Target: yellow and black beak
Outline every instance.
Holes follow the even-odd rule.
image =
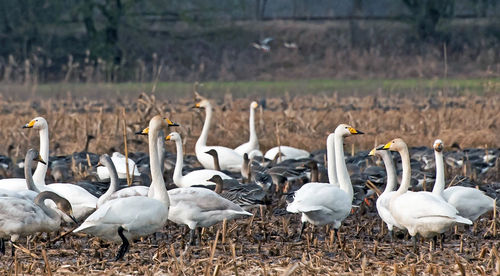
[[[368,155],[370,156],[374,156],[377,149],[378,148],[373,148],[369,153]]]
[[[438,144],[434,145],[434,149],[438,152],[441,152],[444,148],[443,143],[436,143]]]
[[[149,131],[149,127],[147,127],[141,131],[135,132],[136,135],[148,135]]]
[[[391,140],[390,142],[389,142],[380,149],[384,150],[389,150],[391,146],[393,143]]]
[[[168,127],[175,126],[180,126],[180,125],[171,121],[167,118],[165,118],[165,122],[167,123]]]
[[[42,158],[40,154],[36,157],[34,157],[36,158],[32,160],[37,161],[45,165],[47,165],[47,164]]]
[[[33,128],[34,125],[36,121],[35,120],[31,120],[29,123],[25,124],[22,128]]]
[[[195,104],[192,108],[201,108],[201,106],[200,102],[199,102]]]
[[[170,141],[171,139],[171,135],[169,135],[165,137],[165,139],[166,141]]]
[[[364,132],[357,130],[351,127],[348,128],[348,129],[351,134],[356,135],[360,134],[364,134]]]

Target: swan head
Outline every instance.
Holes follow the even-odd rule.
[[[341,124],[335,129],[335,133],[336,135],[340,135],[343,137],[354,135],[364,134],[363,132],[356,129],[349,125],[345,124]]]
[[[170,141],[170,140],[175,141],[181,141],[181,137],[180,134],[176,132],[174,132],[170,133],[167,137],[166,135],[165,140]]]
[[[194,108],[204,108],[209,107],[211,106],[210,102],[206,99],[202,99],[202,100],[196,103],[193,107]]]
[[[100,156],[99,161],[97,165],[98,166],[107,166],[113,163],[112,162],[112,161],[109,155],[105,153]]]
[[[407,147],[406,143],[400,138],[396,138],[386,144],[382,149],[382,150],[399,151]]]
[[[46,120],[42,117],[37,117],[33,119],[28,123],[26,124],[21,128],[26,128],[41,129],[48,128],[48,125]]]
[[[436,139],[433,145],[434,150],[437,152],[442,152],[444,148],[444,144],[442,140],[438,139]]]
[[[368,155],[371,156],[376,156],[379,152],[380,154],[380,150],[382,150],[382,148],[386,145],[382,144],[380,145],[379,145],[375,147],[370,151]]]
[[[28,161],[29,160],[37,161],[41,163],[46,165],[47,164],[42,158],[39,153],[36,149],[29,149],[27,152],[25,159]]]
[[[137,135],[148,135],[149,133],[149,127],[147,127],[142,130],[134,133]],[[177,126],[181,126],[178,124],[173,122],[167,118],[164,119],[168,127]]]
[[[254,109],[255,109],[259,106],[257,102],[255,101],[253,101],[250,105],[251,108]]]
[[[34,201],[37,202],[47,199],[51,200],[56,204],[57,208],[67,215],[76,223],[78,223],[78,222],[74,216],[71,204],[70,203],[66,198],[62,197],[55,193],[51,191],[44,191],[39,193],[36,197]]]

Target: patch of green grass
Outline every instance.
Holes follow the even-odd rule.
[[[203,83],[197,90],[204,95],[211,97],[219,97],[227,93],[232,93],[234,97],[265,96],[278,96],[288,92],[290,95],[303,94],[332,93],[365,95],[373,93],[406,93],[410,92],[421,93],[434,93],[440,91],[451,91],[459,94],[470,93],[476,94],[495,93],[500,90],[500,79],[377,79],[349,80],[327,79],[277,81],[248,81],[218,82],[214,81]],[[103,96],[112,97],[136,96],[142,92],[150,93],[154,87],[153,83],[51,83],[38,85],[34,87],[13,84],[0,86],[0,93],[8,92],[11,96],[15,93],[21,95],[38,95],[42,97],[63,97],[68,94],[80,97],[99,98]],[[156,84],[155,91],[160,98],[179,97],[192,95],[194,84],[184,82],[161,82]]]

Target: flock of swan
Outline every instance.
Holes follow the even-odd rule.
[[[181,135],[175,131],[165,136],[165,130],[179,125],[158,115],[150,119],[149,125],[138,134],[148,135],[149,155],[149,166],[151,181],[149,186],[131,186],[119,190],[119,182],[127,170],[122,156],[116,153],[111,157],[106,154],[100,155],[97,173],[100,179],[109,179],[109,188],[98,197],[75,183],[45,183],[49,157],[49,137],[47,121],[41,117],[35,118],[23,127],[38,130],[40,137],[40,151],[32,149],[27,151],[24,164],[25,178],[9,178],[0,180],[0,252],[5,253],[5,238],[14,243],[20,238],[42,232],[53,232],[60,229],[62,223],[77,223],[74,233],[84,233],[106,240],[121,243],[116,256],[116,260],[123,258],[130,246],[130,241],[164,230],[168,220],[180,225],[186,225],[191,231],[189,245],[196,244],[195,233],[201,227],[208,227],[222,221],[252,216],[248,209],[271,202],[277,198],[286,198],[288,212],[300,214],[302,223],[299,240],[307,223],[315,225],[332,225],[336,233],[343,222],[352,212],[359,190],[346,164],[344,153],[344,139],[364,133],[346,124],[340,124],[326,139],[326,168],[320,167],[307,151],[289,146],[280,145],[264,153],[260,151],[254,120],[257,101],[250,104],[250,140],[234,149],[222,146],[206,146],[212,115],[212,106],[208,99],[201,99],[194,107],[205,109],[206,116],[201,134],[195,146],[196,157],[203,168],[185,173],[183,147]],[[373,149],[368,155],[380,157],[385,165],[386,185],[376,202],[377,211],[389,230],[391,240],[394,227],[408,232],[417,248],[417,236],[427,238],[439,236],[457,224],[470,225],[483,214],[495,208],[496,200],[476,188],[456,186],[445,189],[443,142],[438,139],[434,144],[436,175],[433,191],[409,191],[412,181],[412,168],[408,146],[402,139],[396,138]],[[176,156],[172,180],[178,188],[167,190],[164,178],[165,143],[175,142]],[[397,191],[398,179],[391,151],[399,153],[402,167],[402,177]],[[295,165],[301,163],[313,168],[304,182],[304,169],[294,170]],[[140,174],[133,160],[129,160],[129,172],[135,175]],[[38,161],[36,169],[32,174],[32,161]]]

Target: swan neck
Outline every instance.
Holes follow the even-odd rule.
[[[411,170],[409,152],[407,147],[406,146],[400,150],[399,151],[399,152],[401,156],[403,173],[402,174],[402,181],[400,186],[398,190],[397,189],[397,194],[402,194],[408,191],[409,185],[410,187],[411,177]]]
[[[445,182],[444,168],[443,153],[441,152],[435,151],[435,158],[436,174],[436,178],[434,186],[432,193],[433,193],[437,195],[442,196],[443,190],[444,192]]]
[[[346,165],[344,157],[343,141],[344,139],[341,134],[335,134],[335,156],[337,175],[340,188],[348,194],[352,203],[353,196],[353,190],[349,174]]]
[[[205,111],[206,115],[202,131],[198,140],[197,139],[196,147],[202,147],[206,146],[209,129],[211,121],[212,113],[212,108],[210,104],[209,104],[205,107]]]
[[[165,184],[162,173],[160,169],[160,165],[159,161],[157,141],[159,132],[160,131],[159,126],[155,126],[150,124],[150,131],[148,137],[149,148],[150,162],[150,168],[151,172],[152,182],[150,186],[150,190],[153,189],[152,193],[148,193],[148,196],[163,202],[168,206],[170,205],[169,197],[166,189]]]
[[[183,160],[183,155],[182,140],[177,140],[175,141],[177,154],[176,157],[176,162],[173,175],[173,180],[175,184],[179,187],[180,187],[182,180],[181,182],[183,175],[182,176]]]
[[[334,139],[335,135],[333,133],[328,136],[327,141],[327,164],[329,183],[335,185],[335,186],[339,186],[336,169],[335,154],[334,143]]]
[[[384,163],[387,177],[387,182],[386,187],[383,193],[393,191],[396,185],[397,181],[397,177],[396,173],[392,156],[390,152],[386,150],[385,154],[382,154],[382,159]]]
[[[35,192],[39,193],[40,191],[36,185],[35,185],[32,173],[32,161],[28,159],[24,161],[24,172],[28,190],[31,190]],[[38,162],[38,163],[44,165],[40,162]]]
[[[40,141],[40,149],[39,151],[42,158],[47,164],[44,164],[40,162],[38,162],[36,169],[33,175],[33,179],[36,184],[39,185],[45,185],[45,176],[47,171],[49,159],[49,134],[48,127],[44,127],[39,131]]]
[[[255,110],[254,108],[250,108],[249,127],[249,143],[252,145],[256,144],[258,147],[258,140],[255,127]]]
[[[42,192],[35,198],[34,203],[40,207],[44,212],[44,213],[52,219],[59,223],[60,223],[61,219],[60,215],[54,210],[45,204],[45,200],[48,199],[52,201],[57,205],[57,200],[53,197],[51,193],[43,192]]]
[[[110,196],[118,190],[118,177],[116,169],[112,161],[110,159],[105,163],[107,164],[104,164],[109,173],[110,177],[110,184],[107,191],[102,195],[99,198],[97,202],[97,206],[101,206]]]
[[[160,129],[159,134],[157,140],[158,154],[160,165],[160,170],[162,173],[163,175],[164,171],[164,164],[165,158],[164,154],[165,150],[165,142],[164,144],[165,139],[165,135],[162,129],[161,131]]]

